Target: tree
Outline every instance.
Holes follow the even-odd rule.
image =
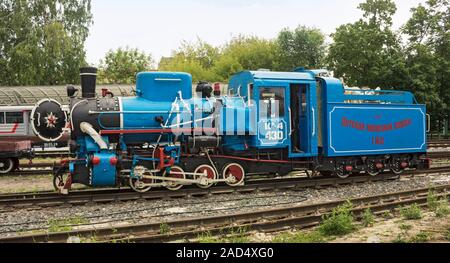
[[[194,83],[201,80],[210,81],[216,81],[217,77],[212,69],[220,55],[220,50],[205,42],[200,39],[198,39],[196,43],[183,42],[180,48],[172,52],[172,58],[161,61],[158,68],[163,71],[175,71],[188,72],[192,75]]]
[[[450,117],[450,11],[449,0],[427,0],[426,6],[420,5],[412,10],[412,16],[403,28],[403,32],[407,35],[408,39],[407,50],[408,60],[409,79],[414,90],[418,95],[421,102],[426,103],[430,112],[435,120],[441,120],[446,117]]]
[[[315,69],[322,67],[324,58],[326,53],[325,37],[320,30],[313,28],[309,28],[302,26],[300,26],[293,30],[284,29],[280,32],[277,39],[277,43],[279,47],[280,56],[279,61],[279,69],[281,70],[290,71],[301,66],[306,68]]]
[[[240,36],[233,39],[222,48],[221,56],[215,65],[214,70],[220,81],[226,81],[233,74],[243,70],[253,70],[264,69],[275,70],[279,68],[278,57],[279,59],[277,43],[273,40],[269,40],[253,37]]]
[[[350,85],[367,86],[371,88],[381,87],[386,88],[405,88],[404,76],[406,71],[405,66],[405,59],[401,47],[399,37],[391,30],[392,22],[392,17],[396,11],[395,4],[390,0],[368,0],[358,6],[363,11],[365,17],[352,24],[347,24],[340,26],[332,36],[335,42],[330,45],[328,59],[330,68],[334,70],[336,76],[345,78],[346,83]]]
[[[0,50],[0,85],[52,85],[79,82],[78,68],[85,64],[85,58],[84,43],[87,37],[92,20],[90,0],[43,0],[39,1],[23,0],[3,0],[0,4]]]
[[[151,56],[137,49],[132,49],[127,47],[126,49],[120,48],[115,51],[111,50],[106,54],[104,59],[100,61],[99,82],[105,84],[130,84],[135,83],[135,78],[137,73],[144,71],[150,70],[153,64],[153,60]]]

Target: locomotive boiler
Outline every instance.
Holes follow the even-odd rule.
[[[298,170],[306,171],[311,176],[319,174],[344,178],[356,173],[367,173],[374,176],[389,169],[397,175],[406,169],[425,169],[431,164],[426,157],[426,107],[416,103],[413,95],[409,92],[360,90],[349,93],[340,80],[322,76],[323,71],[312,71],[301,69],[291,72],[245,71],[234,75],[230,80],[228,94],[220,94],[207,83],[202,82],[197,85],[194,96],[191,77],[188,73],[166,72],[143,72],[136,75],[136,97],[117,97],[106,91],[100,96],[96,96],[96,68],[81,68],[81,90],[71,87],[67,87],[67,94],[70,98],[70,109],[67,114],[56,101],[44,100],[38,103],[33,112],[33,126],[38,136],[51,142],[61,136],[62,128],[68,123],[71,130],[70,148],[72,157],[54,168],[54,186],[60,193],[67,193],[74,182],[94,187],[128,185],[136,191],[143,192],[153,187],[165,187],[171,190],[178,190],[184,185],[195,184],[204,189],[218,183],[225,183],[231,186],[241,186],[248,175],[260,174],[285,175]]]

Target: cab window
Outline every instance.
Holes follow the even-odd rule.
[[[277,109],[278,111],[278,117],[282,118],[285,114],[285,109],[284,111],[285,103],[285,95],[284,88],[278,87],[268,87],[266,88],[264,87],[260,89],[260,102],[262,102],[266,110],[267,108],[267,113],[268,117],[277,117]]]
[[[4,124],[4,112],[0,112],[0,124]]]
[[[9,124],[22,123],[24,122],[23,117],[23,113],[21,112],[6,112],[6,123]]]

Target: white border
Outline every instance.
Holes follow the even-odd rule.
[[[332,112],[333,114],[336,109],[353,109],[376,110],[380,110],[378,109],[387,110],[413,110],[420,111],[426,120],[425,116],[426,116],[422,109],[418,108],[402,108],[380,107],[356,107],[334,106],[332,111],[329,112],[329,127],[330,125],[329,132],[330,132],[329,141],[330,148],[335,152],[333,153],[349,153],[372,152],[395,151],[399,151],[418,150],[422,150],[422,149],[426,144],[426,140],[425,131],[424,133],[423,140],[423,144],[418,148],[402,148],[386,149],[370,150],[366,150],[344,151],[335,151],[337,150],[333,147],[333,143],[332,136],[333,138],[332,127]]]

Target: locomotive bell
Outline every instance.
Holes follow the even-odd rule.
[[[80,68],[81,85],[82,91],[82,97],[85,98],[95,98],[96,94],[96,86],[97,68],[91,67],[83,67],[85,68]]]
[[[61,104],[57,101],[52,99],[43,99],[37,103],[33,110],[31,114],[31,121],[32,127],[35,133],[38,137],[44,141],[49,142],[53,142],[58,140],[62,137],[64,133],[64,129],[67,123],[67,114],[62,108]]]

